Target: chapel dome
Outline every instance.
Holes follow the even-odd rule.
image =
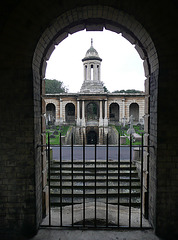
[[[91,60],[97,60],[102,61],[102,60],[99,56],[98,52],[96,50],[93,46],[93,39],[91,39],[91,45],[89,49],[87,51],[84,58],[83,57],[82,61]]]

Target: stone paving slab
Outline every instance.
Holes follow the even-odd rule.
[[[79,230],[60,230],[44,229],[40,229],[38,233],[38,234],[34,237],[29,240],[162,240],[156,236],[155,235],[153,231],[154,230],[140,230],[134,231],[136,230],[128,231],[105,231],[97,230],[99,231],[87,230],[83,230],[85,231]]]
[[[108,207],[108,220],[109,224],[114,225],[112,226],[118,225],[118,209],[116,205],[113,205],[109,204]],[[128,227],[129,225],[129,207],[121,206],[120,207],[120,221],[119,225],[122,227]],[[137,208],[133,208],[132,206],[131,211],[131,226],[134,227],[139,227],[140,225],[140,210]],[[82,222],[83,218],[83,204],[77,204],[75,205],[74,206],[74,223]],[[85,203],[85,213],[86,219],[91,222],[93,218],[94,220],[94,202],[88,202],[90,203]],[[71,223],[71,206],[66,206],[62,208],[63,218],[63,225],[70,225]],[[101,202],[97,202],[97,219],[103,220],[106,219],[106,204]],[[57,209],[52,209],[51,215],[52,219],[51,223],[53,224],[51,225],[60,225],[60,208],[55,208]],[[143,217],[142,216],[143,226],[144,227],[151,227],[148,221]],[[49,221],[48,216],[43,220],[42,225],[47,225]]]

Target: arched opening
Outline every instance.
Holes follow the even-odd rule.
[[[72,103],[68,103],[67,105],[66,103],[65,110],[66,122],[69,123],[74,123],[75,119],[75,105]]]
[[[49,125],[53,125],[55,124],[56,116],[56,108],[54,104],[52,103],[48,103],[46,106],[46,124]]]
[[[91,132],[90,130],[87,134],[87,144],[97,144],[97,138],[98,140],[97,133],[96,132],[91,130]]]
[[[91,102],[87,105],[86,112],[87,120],[90,121],[98,120],[98,107],[96,103],[95,102]]]
[[[118,122],[119,120],[119,105],[116,103],[111,103],[109,109],[109,113],[110,121],[113,121]]]
[[[104,27],[109,30],[113,31],[117,33],[122,33],[122,37],[123,36],[134,45],[140,56],[144,60],[144,64],[146,80],[146,84],[147,99],[151,99],[155,96],[157,96],[157,88],[152,89],[149,85],[150,81],[154,82],[156,86],[158,75],[158,61],[156,51],[153,43],[149,35],[143,27],[133,18],[125,13],[119,11],[108,7],[112,12],[115,11],[113,19],[108,11],[104,11],[104,6],[102,7],[103,11],[101,16],[96,16],[95,13],[98,8],[97,6],[90,6],[90,12],[87,7],[73,10],[70,11],[70,13],[65,13],[58,18],[55,23],[62,23],[58,25],[51,25],[49,29],[47,29],[41,37],[36,49],[34,56],[33,63],[34,76],[35,82],[39,84],[41,79],[42,82],[44,77],[46,66],[46,62],[49,58],[56,45],[58,44],[70,34],[84,29],[91,30],[98,30],[102,31]],[[155,102],[152,107],[150,104],[150,112],[145,117],[146,127],[145,131],[147,134],[147,142],[149,142],[149,136],[154,135],[155,132],[153,130],[149,132],[149,115],[157,120],[156,115],[157,113],[154,108]],[[79,16],[77,13],[82,11],[88,13],[81,18],[70,21],[67,21],[64,23],[63,19],[70,19],[67,17],[68,15]],[[151,149],[149,153],[150,158],[155,161],[154,151]],[[150,206],[151,211],[155,211],[155,203],[152,202]],[[157,146],[155,137],[150,144]],[[92,109],[94,118],[97,116]],[[157,123],[153,121],[150,123],[154,125]],[[154,189],[154,181],[152,181],[153,189]],[[44,45],[44,39],[47,39],[45,43]],[[40,89],[38,85],[36,89]],[[150,177],[151,179],[154,172]],[[124,18],[120,17],[124,15]],[[46,36],[50,36],[49,38]]]
[[[131,116],[133,116],[133,120],[134,122],[138,122],[139,120],[139,105],[136,103],[131,103],[129,107],[129,116],[133,115]]]

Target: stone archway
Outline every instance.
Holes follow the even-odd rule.
[[[49,125],[53,125],[55,124],[56,116],[56,108],[54,104],[52,103],[48,103],[46,106],[46,123]]]
[[[152,129],[149,128],[149,119],[157,119],[157,111],[155,111],[157,100],[154,96],[157,96],[157,84],[159,65],[156,50],[153,41],[143,26],[132,17],[126,13],[110,7],[92,5],[94,6],[87,6],[73,9],[59,16],[42,35],[38,43],[34,54],[33,63],[33,73],[35,81],[34,89],[39,89],[39,86],[35,86],[41,82],[45,76],[46,62],[48,60],[56,45],[65,39],[68,35],[84,29],[89,30],[101,31],[105,28],[112,31],[122,34],[130,43],[134,45],[140,56],[144,61],[144,66],[146,79],[145,83],[146,89],[146,95],[147,103],[151,102],[145,106],[150,110],[146,111],[145,120],[145,141],[149,144],[149,136],[154,136],[157,122],[155,121],[150,123],[154,125]],[[156,167],[155,167],[150,180],[153,187],[152,189],[156,189],[154,178]],[[155,162],[155,157],[154,151],[150,148],[150,152],[146,155],[151,157],[153,162]],[[155,203],[151,202],[150,211],[155,211]],[[157,138],[153,138],[151,145],[157,146]],[[150,81],[152,84],[155,87],[150,87]]]
[[[75,121],[75,105],[72,103],[67,103],[65,107],[65,121],[68,123],[74,123]]]
[[[136,103],[131,103],[129,107],[129,118],[132,114],[134,122],[138,122],[139,120],[139,105]]]
[[[98,140],[98,138],[97,133],[93,130],[92,130],[88,132],[87,135],[87,144],[97,144]]]
[[[88,103],[88,104],[86,108],[86,111],[87,121],[94,121],[98,120],[98,107],[96,103],[95,102],[92,102]]]
[[[110,121],[120,122],[119,121],[119,105],[116,103],[111,103],[109,109],[109,113]]]

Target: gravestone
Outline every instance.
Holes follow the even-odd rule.
[[[129,119],[130,126],[128,130],[127,129],[127,134],[131,135],[131,134],[135,133],[135,131],[133,127],[133,121],[134,119],[132,115],[131,115]]]
[[[59,134],[57,130],[56,129],[53,133],[53,135],[58,135]]]
[[[51,134],[49,138],[56,138],[55,135]]]
[[[123,126],[124,128],[126,124],[126,120],[125,115],[123,119],[122,117],[123,122]]]

